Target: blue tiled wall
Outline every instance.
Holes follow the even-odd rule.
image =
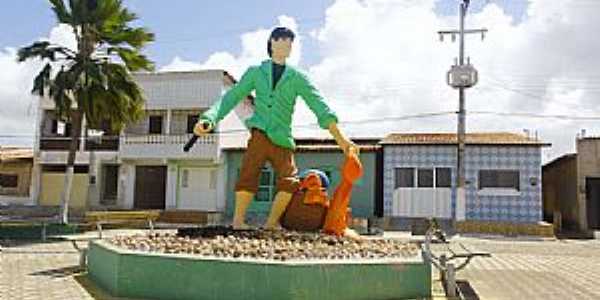
[[[465,155],[466,181],[471,183],[466,186],[466,220],[497,221],[527,223],[541,221],[542,215],[541,184],[541,148],[536,146],[467,146]],[[405,167],[425,168],[446,167],[452,168],[452,186],[454,187],[455,178],[456,146],[398,146],[390,145],[384,147],[384,215],[391,216],[392,201],[394,186],[394,168]],[[482,195],[478,193],[478,174],[481,169],[519,170],[520,176],[520,196]],[[538,181],[536,185],[531,185],[530,178],[534,178]],[[452,202],[454,207],[455,193],[452,193]]]

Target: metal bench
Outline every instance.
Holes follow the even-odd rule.
[[[158,218],[160,214],[160,211],[149,210],[151,211],[94,211],[86,212],[83,219],[83,222],[78,224],[79,225],[95,227],[98,232],[97,236],[87,234],[79,235],[64,235],[56,236],[55,238],[71,242],[74,248],[79,252],[80,256],[79,264],[82,269],[85,269],[87,262],[87,248],[81,247],[76,242],[89,242],[89,241],[103,238],[103,225],[116,224],[139,223],[137,222],[147,223],[152,234],[154,231],[154,223]]]
[[[460,299],[464,299],[462,292],[458,287],[456,279],[456,272],[466,267],[474,257],[491,257],[490,252],[477,252],[469,250],[462,243],[452,243],[459,245],[461,253],[458,253],[450,247],[451,242],[448,241],[444,232],[438,227],[437,223],[433,220],[430,227],[427,231],[425,236],[425,240],[422,246],[422,251],[424,256],[433,266],[439,270],[441,282],[443,283],[447,296],[452,298],[457,297]],[[445,246],[444,254],[436,255],[431,251],[431,244],[435,242],[440,243]]]
[[[9,217],[0,219],[0,223],[5,224],[31,225],[40,225],[41,227],[40,238],[43,242],[47,241],[47,229],[48,225],[55,224],[61,224],[60,218],[57,216],[46,216],[42,217]]]
[[[142,222],[147,223],[152,234],[154,231],[154,222],[160,217],[160,211],[148,210],[150,211],[94,211],[86,212],[84,218],[84,223],[95,226],[98,231],[98,237],[102,240],[102,226],[110,224],[121,224]]]

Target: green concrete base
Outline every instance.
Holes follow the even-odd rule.
[[[10,222],[0,223],[0,239],[30,240],[43,240],[43,226],[38,222],[33,221],[29,222],[12,223]],[[50,224],[46,224],[46,236],[58,235],[75,234],[82,231],[77,225]]]
[[[88,274],[94,282],[115,296],[122,297],[153,299],[401,299],[431,297],[431,265],[424,262],[421,256],[410,259],[346,261],[301,261],[277,262],[264,260],[208,258],[189,255],[149,253],[120,249],[104,241],[94,241],[90,243],[88,254]]]

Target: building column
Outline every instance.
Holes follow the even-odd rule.
[[[41,104],[42,98],[36,98],[37,102],[37,111],[36,120],[34,141],[33,146],[33,164],[31,177],[30,190],[30,196],[31,200],[34,205],[40,205],[40,199],[42,170],[40,161],[41,155],[40,147],[41,139],[43,133],[42,128],[45,114],[45,110],[43,110]]]
[[[38,159],[34,156],[34,163],[32,167],[31,181],[30,186],[30,195],[31,203],[34,205],[40,205],[40,201],[41,181],[42,172],[41,171],[41,165]]]
[[[119,169],[119,173],[118,196],[117,205],[124,209],[132,209],[134,205],[135,177],[135,165],[127,163],[122,163]]]
[[[166,193],[165,202],[165,209],[177,209],[177,190],[179,189],[178,182],[178,172],[179,168],[178,168],[177,164],[172,163],[168,164],[167,171]]]
[[[165,133],[166,135],[170,135],[170,131],[172,115],[172,111],[171,109],[167,109],[166,124],[165,129]]]
[[[85,150],[85,144],[87,136],[86,134],[87,128],[86,129],[87,125],[86,118],[84,117],[82,117],[82,121],[80,135],[80,144],[79,151],[84,152]]]
[[[221,163],[215,166],[217,168],[212,172],[217,172],[216,181],[217,179],[216,188],[216,210],[223,213],[226,211],[227,195],[228,195],[227,190],[227,182],[228,178],[227,173],[228,165],[224,154],[220,160]]]
[[[90,151],[89,154],[88,188],[87,199],[87,208],[95,207],[100,205],[99,184],[98,160],[96,158],[96,154],[94,151]]]

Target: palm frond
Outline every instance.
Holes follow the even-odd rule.
[[[116,30],[112,29],[108,30],[104,30],[100,32],[100,35],[103,40],[110,45],[114,46],[118,46],[122,44],[126,44],[134,48],[140,49],[148,43],[154,41],[154,34],[149,32],[146,28],[131,28],[127,27]]]
[[[65,5],[63,0],[49,0],[49,1],[52,5],[52,9],[54,12],[59,23],[64,23],[69,24],[72,22],[72,18],[71,14],[67,9]]]
[[[52,67],[50,63],[47,63],[40,73],[35,77],[32,92],[32,94],[38,95],[42,97],[45,96],[45,93],[47,89],[51,84],[51,80],[50,75],[51,75]]]
[[[72,14],[72,19],[70,23],[70,24],[74,26],[82,24],[82,13],[83,15],[82,8],[82,1],[80,0],[69,0],[69,8]]]
[[[73,59],[75,56],[73,51],[65,47],[60,46],[52,45],[47,41],[38,41],[27,47],[20,48],[17,54],[17,60],[20,62],[35,58],[44,59],[48,59],[52,61],[56,61],[58,57],[58,54],[62,55],[63,57]]]
[[[123,0],[49,0],[58,21],[72,27],[77,36],[78,47],[77,52],[64,47],[53,45],[46,41],[40,41],[19,50],[18,57],[19,62],[35,58],[52,61],[67,60],[60,70],[53,75],[53,65],[48,62],[35,78],[32,93],[42,96],[48,96],[54,101],[57,116],[65,120],[71,118],[73,105],[77,104],[78,110],[83,112],[90,126],[101,126],[104,121],[109,121],[113,130],[120,130],[125,125],[138,120],[143,116],[144,94],[129,72],[141,70],[153,70],[154,64],[139,50],[149,42],[154,41],[154,35],[145,28],[130,27],[129,23],[136,19],[136,15],[123,6]],[[105,50],[108,55],[108,61],[106,56],[98,55]],[[119,61],[119,63],[110,62],[111,58]]]
[[[118,0],[105,0],[101,5],[98,10],[98,19],[104,21],[100,24],[101,27],[112,28],[117,29],[125,27],[127,23],[131,22],[137,19],[137,15],[133,13],[128,10],[122,5],[122,1]]]
[[[52,99],[55,105],[56,114],[59,118],[64,120],[69,118],[74,96],[73,91],[69,86],[67,78],[63,71],[60,71],[55,78],[50,86],[49,92]]]
[[[144,70],[151,71],[155,68],[153,64],[147,57],[136,50],[122,47],[110,47],[107,52],[110,54],[117,53],[117,54],[126,66],[130,71],[134,71]]]

